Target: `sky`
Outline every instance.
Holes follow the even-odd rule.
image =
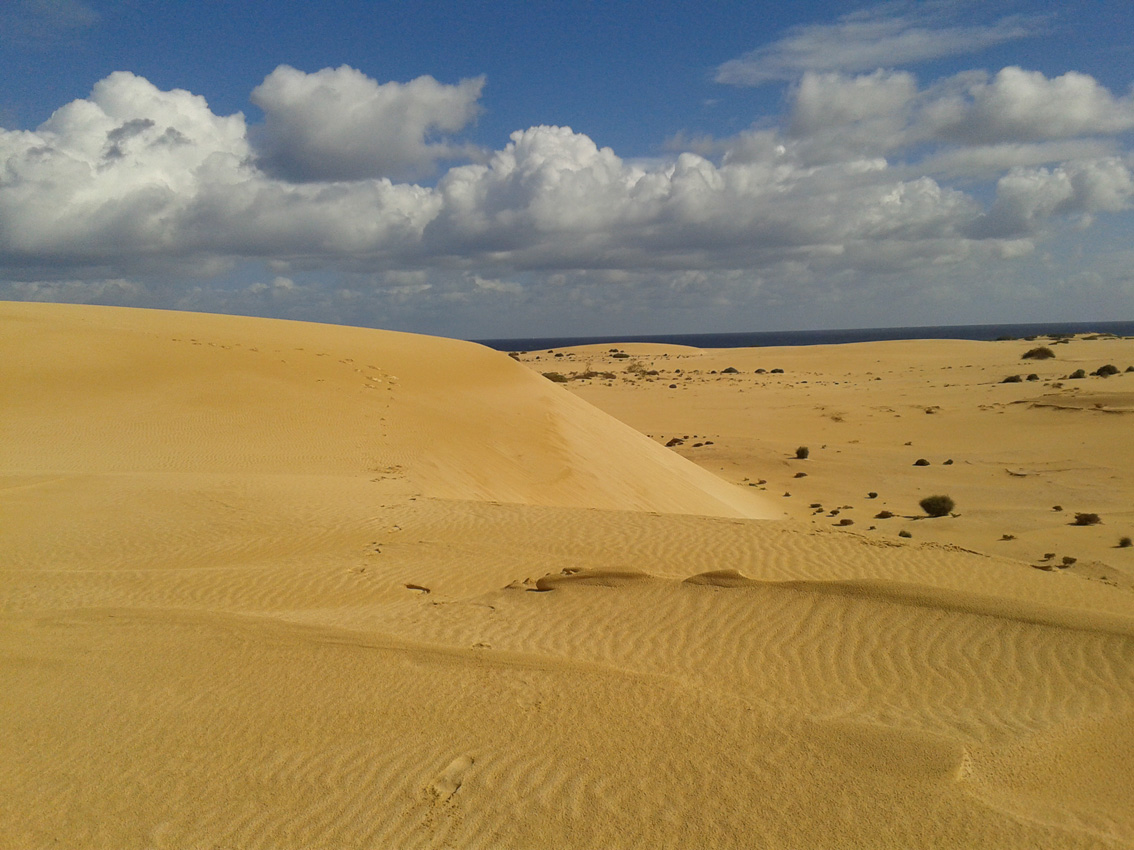
[[[1029,0],[826,2],[483,2],[4,0],[0,5],[0,299],[106,304],[229,313],[349,324],[469,338],[726,332],[1134,319],[1134,3],[1105,0],[1088,4]]]

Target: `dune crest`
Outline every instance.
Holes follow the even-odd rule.
[[[385,484],[424,496],[596,508],[769,518],[780,516],[763,498],[731,486],[531,372],[504,355],[470,343],[391,332],[225,316],[36,304],[0,305],[3,352],[7,473],[54,473],[373,474]]]

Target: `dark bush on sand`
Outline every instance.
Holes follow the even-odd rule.
[[[949,496],[943,495],[934,495],[922,499],[919,503],[920,507],[931,517],[942,517],[951,513],[955,505],[954,501]]]

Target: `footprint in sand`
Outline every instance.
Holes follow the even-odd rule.
[[[432,789],[443,802],[450,799],[462,785],[465,775],[474,763],[474,759],[467,755],[463,755],[452,761],[449,765],[435,780],[432,785]]]

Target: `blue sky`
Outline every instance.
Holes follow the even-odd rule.
[[[1134,8],[1129,3],[931,2],[757,4],[589,3],[147,2],[143,0],[7,0],[0,16],[0,298],[88,302],[240,313],[376,326],[471,338],[1116,319],[1134,317]]]

